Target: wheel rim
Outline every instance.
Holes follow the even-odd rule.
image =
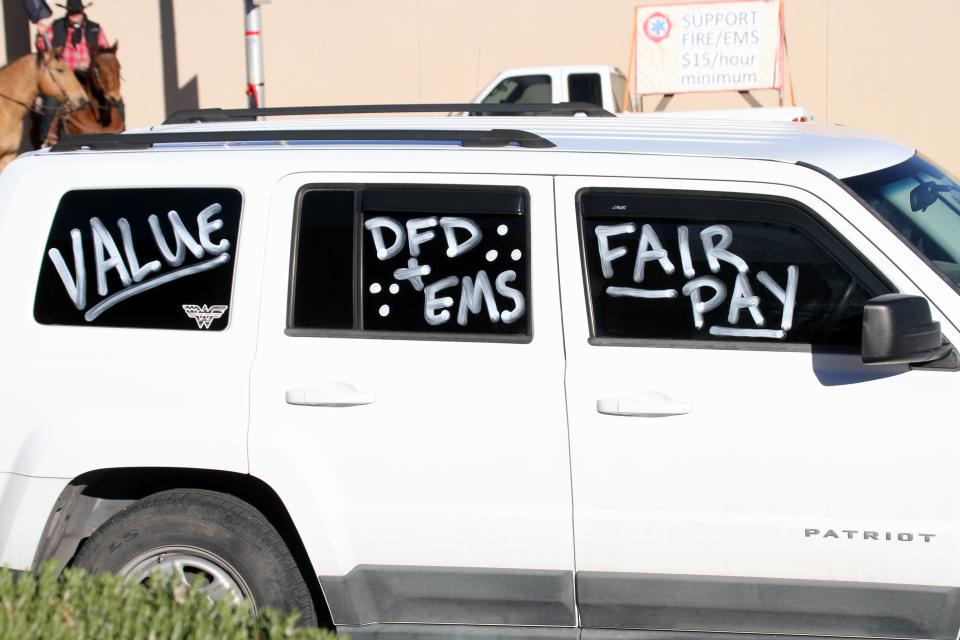
[[[256,614],[256,606],[248,587],[239,574],[231,565],[218,556],[202,549],[176,546],[168,546],[150,550],[139,555],[128,562],[119,572],[127,581],[140,584],[148,582],[151,576],[158,574],[164,577],[173,579],[175,584],[190,586],[199,578],[204,578],[208,583],[199,591],[212,602],[225,599],[236,605],[244,601],[248,601]]]

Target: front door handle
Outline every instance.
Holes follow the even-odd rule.
[[[601,414],[627,416],[650,417],[657,417],[689,414],[692,410],[692,406],[689,402],[675,401],[665,394],[658,392],[646,392],[633,397],[618,397],[602,398],[597,400],[597,411]]]
[[[339,382],[329,384],[319,388],[305,389],[295,389],[287,390],[285,396],[287,403],[292,405],[326,407],[346,407],[372,404],[375,400],[375,394],[371,392],[361,391],[346,383]]]

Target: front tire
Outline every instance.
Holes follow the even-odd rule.
[[[230,495],[206,490],[170,490],[151,495],[128,506],[109,519],[81,546],[73,565],[95,572],[119,573],[132,581],[143,582],[158,570],[186,583],[194,576],[203,576],[209,585],[204,590],[211,599],[227,598],[237,602],[248,598],[257,610],[268,607],[299,614],[298,625],[316,626],[317,620],[310,592],[291,554],[277,531],[261,513],[248,504]]]

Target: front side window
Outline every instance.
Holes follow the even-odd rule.
[[[845,183],[855,192],[910,245],[930,262],[955,287],[960,288],[960,185],[937,167],[919,156],[915,156],[909,160],[883,170],[846,179]]]
[[[345,330],[384,337],[407,335],[525,339],[529,336],[529,258],[526,192],[519,188],[380,186],[349,186],[342,188],[306,187],[300,195],[288,329],[297,332]]]
[[[582,243],[594,337],[664,341],[762,342],[825,345],[844,351],[859,348],[863,305],[873,296],[886,292],[874,276],[852,273],[846,250],[819,228],[806,211],[781,201],[591,190],[580,194],[579,206]]]
[[[240,191],[224,188],[79,189],[65,194],[58,205],[45,249],[35,298],[34,317],[41,324],[222,331],[228,324],[242,202]]]
[[[527,75],[507,78],[500,82],[483,100],[483,104],[539,104],[552,102],[552,90],[551,79],[549,75]]]

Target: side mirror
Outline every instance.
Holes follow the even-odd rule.
[[[932,320],[929,304],[926,299],[918,296],[899,294],[887,294],[869,300],[864,308],[861,350],[863,363],[868,364],[917,364],[940,360],[952,351],[951,345],[944,345],[939,323]]]

